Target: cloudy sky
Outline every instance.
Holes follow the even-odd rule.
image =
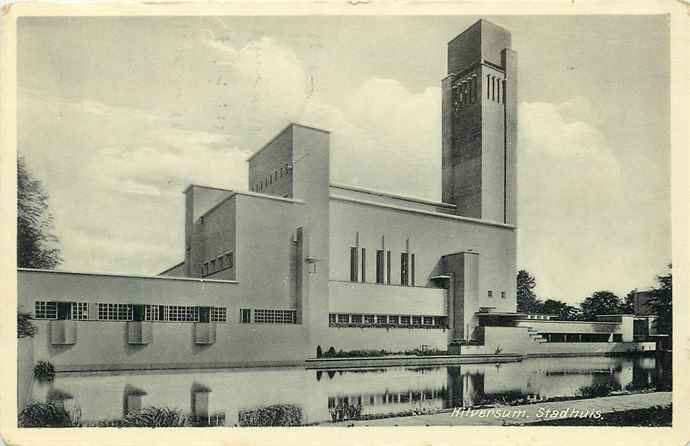
[[[47,189],[65,261],[62,269],[153,274],[183,258],[183,190],[190,182],[234,189],[247,189],[246,158],[291,121],[332,130],[332,181],[440,200],[440,80],[446,73],[446,43],[478,18],[446,15],[442,17],[200,18],[20,18],[18,46],[18,148]],[[596,289],[608,289],[624,295],[629,289],[648,287],[671,260],[670,221],[669,66],[667,18],[660,16],[582,17],[505,17],[485,17],[510,30],[519,60],[519,204],[518,265],[536,275],[539,295],[575,303]]]

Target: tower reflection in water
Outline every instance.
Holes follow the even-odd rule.
[[[289,406],[302,423],[329,421],[338,407],[357,406],[361,415],[391,414],[459,407],[474,407],[487,404],[539,400],[577,395],[581,387],[608,384],[615,388],[634,390],[650,388],[666,389],[670,387],[670,361],[652,357],[620,358],[592,357],[584,361],[580,358],[537,358],[514,363],[447,366],[315,371],[298,368],[274,369],[153,372],[110,374],[58,374],[54,382],[48,385],[34,383],[32,397],[38,401],[52,400],[66,407],[78,407],[83,422],[92,424],[105,420],[116,420],[147,407],[155,406],[177,409],[189,415],[194,425],[240,425],[249,414],[278,406]]]

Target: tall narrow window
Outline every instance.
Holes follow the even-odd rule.
[[[506,95],[506,82],[504,79],[502,82],[503,86],[502,91],[502,103],[505,103]]]
[[[478,92],[477,88],[478,88],[477,82],[477,78],[476,76],[472,78],[472,82],[473,88],[472,87],[473,93],[471,100],[472,103],[475,103],[477,99],[477,92]]]
[[[401,253],[401,285],[406,286],[407,286],[409,282],[408,283],[409,276],[408,278],[409,264],[408,266],[409,261],[409,257],[408,253]]]
[[[240,312],[240,322],[243,323],[250,323],[251,321],[251,309],[241,309]]]
[[[415,254],[411,254],[411,256],[410,263],[411,261],[410,268],[411,286],[415,286]]]
[[[491,99],[494,100],[495,100],[495,77],[493,76],[491,76],[491,89],[492,87],[491,95]]]
[[[377,250],[376,255],[376,284],[384,284],[384,250]]]
[[[350,247],[350,281],[354,282],[358,281],[358,256],[356,247]]]
[[[366,282],[366,249],[362,247],[361,252],[361,280],[362,282]]]
[[[490,99],[490,75],[487,75],[487,99]]]
[[[390,285],[391,283],[391,272],[392,258],[391,251],[387,251],[386,276],[386,283]]]
[[[497,90],[496,99],[499,103],[500,102],[501,94],[501,80],[499,79],[497,79],[496,84]]]

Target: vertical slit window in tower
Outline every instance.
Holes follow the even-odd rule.
[[[376,255],[376,284],[384,284],[384,250],[377,250]]]
[[[473,104],[474,103],[475,103],[477,99],[477,92],[478,94],[477,86],[478,88],[477,82],[477,78],[475,74],[472,79],[473,87],[473,96],[471,100]]]
[[[415,286],[415,254],[411,254],[410,264],[410,268],[411,286]]]
[[[505,78],[502,82],[503,84],[502,93],[503,91],[502,99],[502,103],[505,103],[506,97],[506,88],[507,84]]]
[[[494,100],[495,100],[495,77],[493,76],[491,76],[491,99]]]
[[[354,282],[358,282],[358,262],[357,247],[350,247],[350,281]]]
[[[497,78],[496,83],[497,92],[496,96],[496,100],[500,103],[501,91],[501,80]]]
[[[408,253],[401,253],[401,285],[403,286],[407,286],[409,282],[408,283],[409,278],[408,275],[409,267],[408,263],[409,261],[409,257]]]
[[[386,276],[386,283],[390,285],[391,283],[391,272],[392,258],[391,251],[387,251],[387,255]]]
[[[361,280],[362,282],[366,282],[366,249],[362,247],[361,252],[361,269],[362,267],[361,274]]]
[[[490,75],[487,75],[487,99],[490,99]]]

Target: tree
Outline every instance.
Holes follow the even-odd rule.
[[[669,274],[657,276],[659,286],[651,290],[651,294],[649,304],[658,317],[657,326],[658,333],[672,335],[672,274],[669,270]],[[673,265],[669,265],[670,270]]]
[[[517,301],[518,311],[524,313],[534,313],[539,311],[541,304],[533,290],[535,288],[536,284],[535,278],[528,272],[524,270],[520,270],[517,275]]]
[[[20,156],[17,161],[17,261],[18,267],[32,268],[53,269],[59,265],[62,261],[59,248],[57,246],[58,240],[56,236],[52,234],[52,224],[53,218],[48,209],[48,195],[44,190],[40,181],[32,178],[27,168],[24,158]]]
[[[623,301],[615,294],[609,291],[597,291],[585,299],[580,305],[582,315],[585,320],[596,320],[596,315],[615,314],[622,314],[625,306]]]
[[[634,304],[635,296],[638,290],[636,289],[632,289],[634,290],[629,291],[624,300],[623,307],[623,312],[629,314],[635,313],[634,312]]]
[[[559,319],[564,320],[574,320],[578,318],[579,314],[578,308],[569,305],[564,302],[554,299],[546,299],[541,306],[541,313],[545,314],[556,315]]]

